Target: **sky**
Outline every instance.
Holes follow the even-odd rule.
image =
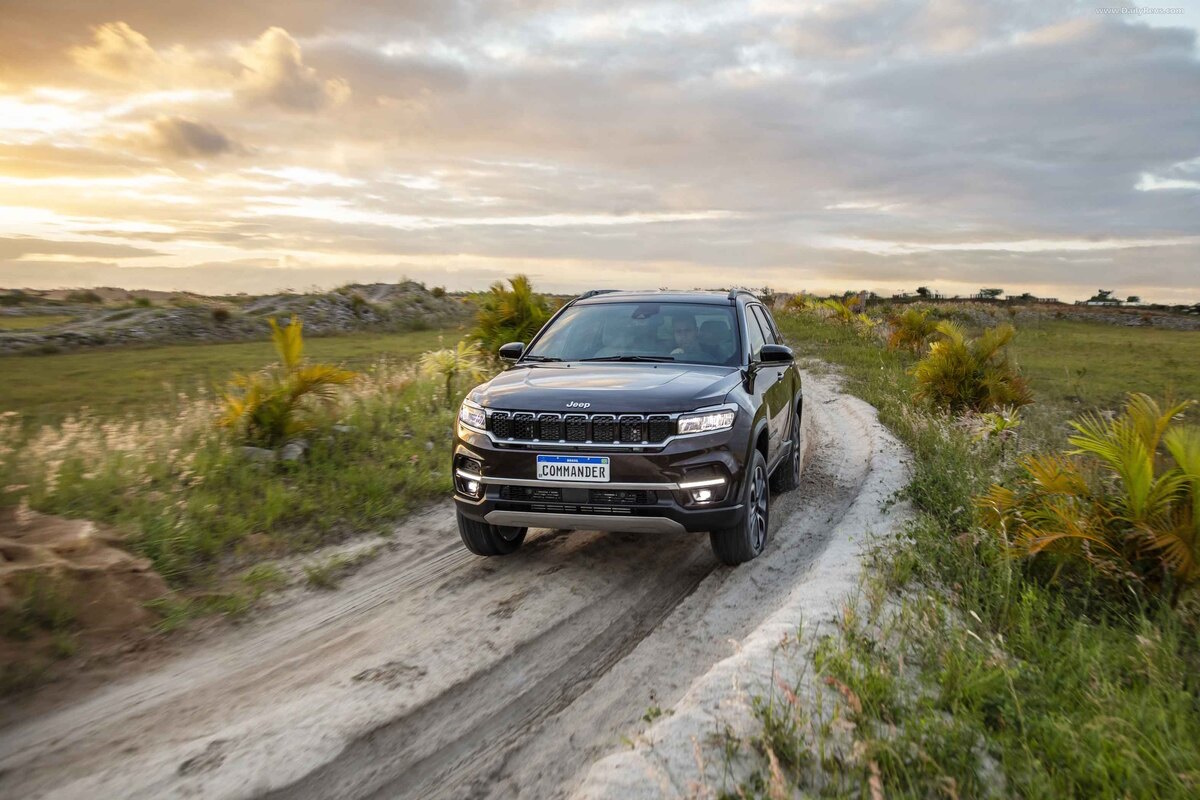
[[[524,272],[542,289],[769,286],[775,289],[973,292],[984,286],[1074,300],[1104,288],[1157,301],[1200,301],[1200,0],[1164,0],[1180,13],[1137,13],[1114,1],[1019,3],[985,0],[786,2],[782,0],[644,1],[276,0],[166,3],[161,0],[0,0],[0,286],[39,288],[97,286],[250,293],[410,278],[458,291]]]

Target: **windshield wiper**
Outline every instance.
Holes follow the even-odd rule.
[[[588,362],[620,361],[641,362],[671,362],[675,361],[674,357],[668,356],[634,355],[619,355],[621,356],[598,357],[581,359],[581,361]]]
[[[563,358],[538,355],[527,355],[522,358],[521,361],[528,362],[561,362]]]

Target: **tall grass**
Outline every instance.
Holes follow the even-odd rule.
[[[286,551],[307,549],[364,530],[378,530],[415,505],[451,491],[448,469],[454,414],[452,401],[448,406],[440,381],[421,379],[413,367],[380,360],[341,394],[335,406],[314,415],[309,457],[297,463],[255,463],[244,459],[233,436],[216,425],[221,405],[204,394],[178,402],[176,413],[149,413],[116,421],[82,412],[57,425],[29,431],[16,412],[0,417],[0,503],[13,504],[22,500],[38,511],[105,522],[127,532],[129,547],[149,557],[157,570],[176,586],[202,585],[230,562],[239,563]]]
[[[911,355],[887,351],[847,331],[804,314],[779,320],[799,355],[817,355],[838,365],[850,390],[878,407],[881,419],[913,450],[912,479],[907,491],[919,515],[902,536],[879,547],[872,556],[862,602],[849,606],[836,633],[819,643],[815,666],[840,691],[842,725],[823,723],[813,709],[778,699],[757,704],[773,710],[757,743],[764,755],[760,773],[740,790],[755,796],[773,770],[766,753],[815,752],[821,757],[784,771],[791,787],[830,796],[1195,797],[1200,785],[1200,641],[1195,610],[1113,597],[1111,583],[1080,573],[1069,583],[1053,580],[1053,565],[1012,560],[1000,538],[982,529],[973,500],[993,483],[1011,481],[1022,457],[1061,447],[1066,420],[1030,427],[1008,448],[978,437],[953,418],[912,407]]]

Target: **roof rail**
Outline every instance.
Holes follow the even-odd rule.
[[[577,299],[582,299],[601,294],[617,292],[622,291],[618,289],[591,289],[580,295]]]
[[[750,290],[742,288],[734,288],[729,291],[728,300],[732,303],[734,302],[739,294],[746,294],[753,298],[757,299],[757,296]]]

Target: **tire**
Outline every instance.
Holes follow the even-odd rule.
[[[799,486],[802,468],[802,461],[799,411],[794,417],[790,440],[791,444],[787,460],[779,464],[771,477],[770,486],[772,491],[778,493],[788,492],[795,489]]]
[[[744,483],[742,501],[746,511],[741,522],[735,526],[710,532],[710,542],[714,553],[721,562],[733,566],[752,560],[765,549],[768,532],[770,497],[765,458],[756,448],[748,467]]]
[[[519,527],[497,526],[471,519],[456,511],[458,528],[464,545],[474,554],[482,556],[495,556],[511,554],[521,547],[528,528]]]

